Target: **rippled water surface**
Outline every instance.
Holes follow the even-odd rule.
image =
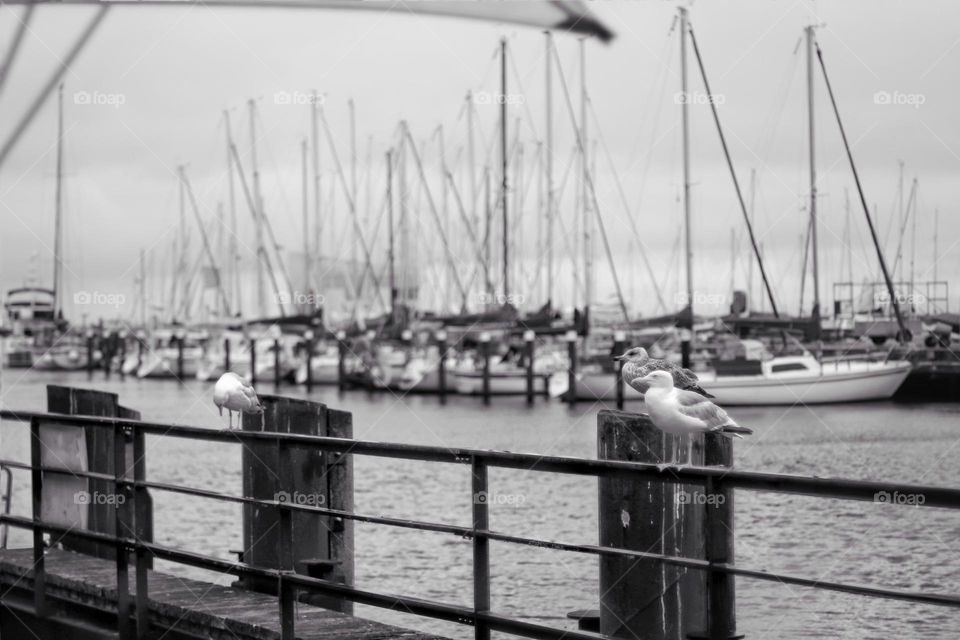
[[[737,565],[827,580],[949,594],[960,594],[960,559],[956,550],[960,531],[960,514],[942,510],[737,491],[736,501]],[[736,465],[743,469],[960,487],[960,404],[909,405],[877,403],[827,407],[741,408],[730,411],[740,423],[753,427],[757,435],[736,444]],[[430,397],[401,397],[321,389],[309,397],[353,413],[356,438],[455,447],[477,447],[546,454],[596,457],[596,405],[581,403],[575,410],[551,401],[529,409],[522,399],[496,400],[490,408],[471,398],[451,398],[446,408]],[[738,628],[749,638],[960,638],[960,611],[741,579],[737,583]],[[357,582],[360,587],[469,605],[472,591],[470,542],[447,535],[358,524],[356,532]],[[493,609],[509,615],[571,628],[566,611],[598,607],[597,562],[591,556],[492,542]],[[490,487],[499,497],[491,507],[491,528],[513,534],[571,542],[597,543],[597,487],[595,479],[495,469],[490,471]],[[356,510],[365,513],[469,525],[471,503],[469,469],[465,466],[358,457],[356,461]],[[73,384],[117,392],[123,404],[141,411],[145,419],[214,427],[225,425],[212,404],[212,384],[133,380],[87,381],[84,375],[4,371],[2,403],[8,408],[43,409],[46,383]],[[242,547],[239,507],[157,492],[154,496],[157,541],[223,557]],[[240,446],[151,437],[146,441],[149,478],[240,494]],[[458,638],[472,637],[472,629],[362,606],[361,615]],[[26,428],[6,422],[0,436],[1,456],[28,460]],[[29,476],[16,474],[15,512],[29,513]],[[23,532],[11,532],[11,547],[30,544]],[[303,390],[287,386],[282,393],[303,396]],[[175,568],[192,577],[210,576]]]

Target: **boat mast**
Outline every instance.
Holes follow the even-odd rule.
[[[146,287],[145,282],[146,278],[145,261],[145,252],[141,248],[139,258],[139,268],[140,272],[139,285],[140,311],[140,328],[146,328]]]
[[[253,201],[255,212],[255,223],[256,245],[258,258],[257,265],[257,288],[258,314],[262,316],[265,314],[265,285],[260,260],[265,253],[262,219],[263,212],[262,207],[262,198],[260,186],[260,178],[257,163],[255,122],[254,113],[255,106],[253,99],[248,99],[251,154],[251,164],[253,188]]]
[[[232,280],[232,287],[234,298],[234,307],[238,313],[242,314],[240,266],[237,238],[238,231],[236,213],[235,185],[234,180],[232,154],[231,149],[233,145],[229,111],[225,109],[224,113],[227,146],[226,151],[227,155],[228,191],[228,197],[231,235],[229,244],[230,258],[229,263]]]
[[[545,57],[546,69],[545,75],[546,93],[546,145],[545,150],[546,158],[546,216],[547,236],[546,240],[547,250],[547,298],[548,308],[552,309],[554,296],[554,187],[553,164],[553,116],[552,93],[552,35],[551,31],[545,31],[546,53]]]
[[[818,337],[820,332],[820,300],[819,277],[819,253],[817,235],[817,195],[815,153],[814,97],[813,90],[814,64],[814,28],[812,25],[805,27],[807,56],[807,86],[808,120],[809,164],[810,188],[809,219],[813,280],[813,303],[811,315],[816,327],[815,331]]]
[[[581,178],[583,242],[585,280],[584,315],[589,332],[590,309],[593,299],[594,290],[593,270],[592,222],[590,204],[589,178],[590,172],[588,152],[589,146],[587,124],[586,60],[585,53],[585,38],[579,38],[581,100],[580,104],[581,112],[580,117],[581,121],[580,130]]]
[[[357,160],[355,107],[353,99],[348,99],[349,117],[350,141],[351,169],[351,173],[350,194],[355,208],[357,205],[357,198],[358,194],[357,185]],[[351,235],[349,272],[351,279],[354,279],[357,261],[357,231],[355,226]],[[358,287],[355,283],[354,288]]]
[[[501,97],[500,101],[501,111],[501,190],[502,212],[502,261],[504,304],[508,301],[510,296],[509,269],[509,255],[508,244],[509,240],[508,205],[508,156],[507,101],[507,38],[501,38]]]
[[[54,235],[54,270],[53,277],[54,303],[53,308],[55,320],[60,318],[62,314],[62,258],[62,192],[63,146],[63,83],[60,83],[58,93],[57,147],[56,166],[55,216]]]
[[[314,250],[316,262],[322,267],[321,251],[322,231],[322,225],[321,206],[322,198],[320,166],[320,154],[317,114],[318,97],[317,92],[313,90],[311,104],[311,132],[314,202],[315,231]],[[318,287],[322,284],[318,281]]]
[[[303,280],[304,294],[310,290],[310,262],[311,264],[309,245],[309,198],[308,175],[308,144],[305,136],[301,142],[301,167],[302,189],[302,225],[303,239]],[[307,311],[308,307],[307,301],[304,302],[304,310]]]
[[[689,154],[689,111],[687,67],[687,11],[686,7],[680,7],[680,53],[681,75],[681,95],[683,99],[681,105],[682,135],[683,177],[683,199],[685,232],[686,298],[689,314],[684,320],[684,325],[690,332],[689,341],[683,341],[683,367],[690,367],[690,354],[694,347],[693,320],[693,306],[694,296],[692,242],[691,233],[690,173]]]
[[[397,314],[397,303],[398,291],[396,285],[395,260],[394,219],[392,189],[393,175],[392,158],[393,150],[389,148],[386,153],[387,173],[386,195],[387,201],[388,227],[388,251],[389,273],[390,311],[392,322],[396,322]]]

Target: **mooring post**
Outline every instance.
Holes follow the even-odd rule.
[[[31,489],[32,515],[34,522],[40,522],[43,518],[43,486],[44,476],[41,469],[42,463],[42,457],[40,425],[38,418],[32,418],[30,423]],[[46,614],[46,586],[44,560],[45,556],[44,533],[40,527],[35,525],[32,530],[33,570],[34,574],[34,608],[37,616],[43,618]]]
[[[137,369],[138,373],[143,363],[143,357],[146,344],[146,337],[145,333],[141,331],[137,333]]]
[[[275,508],[246,504],[243,509],[243,528],[244,562],[258,567],[285,570],[291,567],[299,574],[353,585],[353,526],[342,519],[307,511],[282,509],[280,503],[311,505],[347,511],[353,511],[353,489],[352,464],[343,456],[311,446],[257,440],[246,443],[242,450],[243,478],[243,495],[278,503]],[[320,403],[278,396],[260,395],[265,414],[243,416],[243,431],[261,431],[347,438],[352,438],[352,418],[349,413],[333,410]],[[300,599],[323,607],[346,612],[352,611],[351,604],[332,596],[302,595]],[[239,581],[246,588],[279,595],[277,581],[246,577]]]
[[[569,361],[568,372],[568,388],[566,394],[566,400],[570,405],[574,405],[577,401],[577,370],[578,366],[577,349],[577,334],[575,330],[571,330],[566,332],[564,339],[567,343],[568,361]]]
[[[313,331],[309,330],[304,333],[304,342],[306,366],[306,388],[308,392],[312,390],[313,382],[313,373],[312,366],[314,346],[314,335]]]
[[[92,379],[95,364],[94,359],[94,335],[93,330],[88,330],[86,335],[87,339],[86,343],[87,351],[87,369],[88,379]]]
[[[490,380],[490,343],[491,337],[489,332],[482,332],[479,337],[482,362],[482,395],[484,404],[489,404],[491,395]]]
[[[182,383],[184,378],[184,352],[185,334],[182,329],[176,333],[177,353],[177,376],[178,382]]]
[[[280,346],[280,340],[276,337],[273,342],[274,360],[273,366],[274,388],[279,389],[281,378],[281,369]]]
[[[128,438],[131,433],[118,423],[113,426],[113,505],[114,530],[117,537],[127,538],[135,525],[126,504],[132,497],[123,481],[127,473],[126,455],[128,444],[132,447],[132,438]],[[129,554],[125,545],[116,547],[115,560],[115,570],[117,589],[117,629],[119,638],[130,638],[130,624],[131,606],[129,588]]]
[[[447,392],[446,376],[447,340],[447,332],[441,329],[436,332],[435,337],[437,342],[438,352],[438,391],[441,404],[445,404]]]
[[[338,345],[338,387],[341,392],[346,388],[346,377],[345,362],[347,350],[346,339],[346,334],[342,329],[336,333],[336,337]]]
[[[601,477],[599,481],[599,537],[600,545],[678,557],[704,558],[706,513],[720,499],[707,493],[703,484],[678,484],[668,470],[648,479],[637,477]],[[707,572],[662,563],[652,560],[610,556],[600,556],[600,632],[605,635],[623,638],[641,637],[647,640],[686,640],[690,634],[707,628]],[[652,463],[671,462],[686,456],[686,442],[683,437],[666,434],[655,427],[647,415],[604,410],[598,414],[598,459]],[[696,436],[691,464],[703,466],[703,436]]]
[[[122,380],[125,376],[124,367],[127,351],[128,333],[125,331],[121,331],[119,335],[119,344],[120,350],[118,360],[118,370]]]
[[[622,361],[618,359],[615,363],[615,376],[616,408],[623,411],[624,405],[624,382],[622,376]],[[618,330],[614,332],[614,339],[613,352],[614,356],[619,356],[626,350],[626,337],[624,331]]]
[[[249,377],[251,385],[256,384],[256,375],[257,371],[256,358],[256,339],[251,333],[248,338],[249,348]]]
[[[224,371],[227,372],[231,370],[231,348],[230,341],[229,337],[224,337],[223,343],[224,357]]]
[[[524,331],[523,337],[525,345],[526,375],[526,400],[528,405],[532,405],[534,401],[535,390],[534,385],[534,364],[535,332],[529,329]]]

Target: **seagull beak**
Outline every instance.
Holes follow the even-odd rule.
[[[621,355],[619,356],[613,356],[613,361],[619,361],[623,360],[623,356]]]

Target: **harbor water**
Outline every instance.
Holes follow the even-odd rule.
[[[946,594],[960,593],[960,567],[954,546],[960,532],[960,513],[891,503],[923,498],[890,496],[868,503],[738,491],[736,495],[736,563],[740,566],[833,581]],[[960,404],[903,404],[886,402],[849,405],[737,408],[730,413],[756,434],[735,444],[736,466],[749,470],[948,486],[960,486]],[[496,399],[487,407],[478,398],[450,397],[445,407],[434,397],[346,392],[322,387],[308,397],[353,413],[355,438],[450,447],[474,447],[553,455],[596,457],[596,415],[602,404],[579,403],[575,408],[542,399],[529,408],[523,398]],[[749,638],[960,638],[960,611],[740,578],[737,583],[737,628]],[[443,534],[356,523],[356,572],[358,587],[471,605],[471,541]],[[598,573],[596,557],[491,541],[492,609],[540,623],[574,628],[567,611],[598,607]],[[527,471],[490,469],[491,528],[505,533],[566,542],[597,544],[597,484],[595,479]],[[357,512],[470,526],[471,500],[469,466],[359,457],[355,458]],[[20,370],[2,373],[2,404],[8,409],[45,410],[47,383],[95,388],[118,393],[122,404],[140,411],[146,420],[222,428],[228,424],[212,404],[212,383],[142,380]],[[240,506],[154,491],[156,541],[228,559],[241,545]],[[147,471],[149,479],[241,494],[240,443],[235,446],[148,436]],[[456,638],[471,638],[473,629],[382,609],[357,607],[358,615]],[[27,426],[6,422],[0,432],[0,457],[29,461]],[[29,474],[14,471],[14,513],[29,515]],[[29,546],[28,532],[11,530],[10,546]],[[280,394],[307,398],[303,387],[283,386]],[[210,580],[212,574],[198,571],[182,574]],[[271,384],[259,383],[260,393],[273,393]]]

